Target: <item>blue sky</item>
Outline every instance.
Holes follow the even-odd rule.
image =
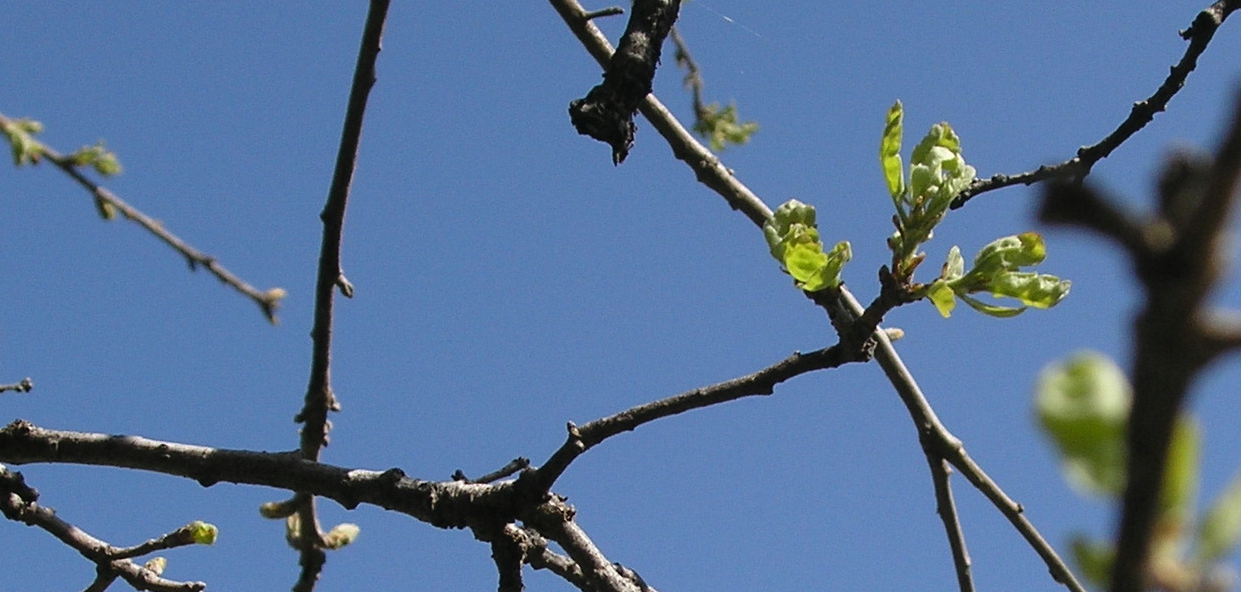
[[[835,342],[822,313],[792,288],[750,222],[701,185],[643,120],[630,159],[614,168],[606,146],[575,134],[566,107],[599,80],[599,70],[547,3],[395,2],[391,9],[345,229],[344,268],[358,293],[338,306],[332,379],[343,404],[324,461],[433,479],[488,473],[520,455],[541,463],[564,439],[564,426],[755,371],[789,355]],[[0,114],[42,120],[45,143],[66,152],[103,137],[126,168],[105,185],[258,287],[288,289],[279,327],[268,326],[252,303],[218,284],[132,224],[100,221],[88,195],[53,168],[0,169],[6,229],[0,235],[0,383],[33,377],[35,392],[0,397],[6,415],[50,428],[136,435],[203,445],[277,451],[297,447],[296,414],[308,378],[313,281],[324,201],[366,7],[364,3],[62,3],[0,3]],[[955,3],[845,3],[696,0],[685,5],[678,26],[704,71],[708,100],[736,100],[743,116],[762,125],[750,145],[725,152],[723,161],[772,207],[793,196],[817,206],[825,240],[851,240],[855,257],[844,278],[863,301],[874,295],[891,213],[876,155],[885,109],[899,97],[914,140],[934,121],[951,121],[979,175],[1020,172],[1064,159],[1107,134],[1159,84],[1185,48],[1178,36],[1206,1]],[[767,396],[664,419],[608,441],[577,461],[557,486],[601,549],[661,590],[955,589],[953,569],[915,432],[876,364],[801,376]],[[1128,360],[1126,338],[1137,297],[1123,258],[1099,239],[1038,227],[1031,214],[1035,190],[1020,186],[984,195],[949,216],[926,249],[935,263],[956,243],[968,254],[1001,235],[1044,229],[1050,255],[1041,269],[1073,280],[1073,293],[1058,308],[998,321],[962,309],[946,321],[924,302],[893,311],[886,323],[908,332],[898,348],[944,422],[1059,549],[1074,530],[1106,535],[1114,518],[1109,504],[1079,498],[1065,485],[1030,413],[1032,384],[1043,365],[1085,347]],[[135,544],[200,518],[221,527],[218,544],[169,552],[169,578],[207,581],[214,590],[287,589],[298,571],[280,524],[260,519],[256,506],[282,492],[104,468],[37,465],[18,467],[64,519],[116,545]],[[462,532],[447,532],[370,507],[348,512],[325,502],[325,523],[356,522],[363,530],[355,546],[331,554],[319,590],[494,588],[489,548]],[[1238,78],[1241,37],[1228,22],[1167,112],[1096,168],[1092,180],[1144,208],[1162,156],[1175,146],[1213,147]],[[954,479],[979,589],[1057,589],[1038,558],[981,495]],[[43,532],[3,522],[0,579],[13,590],[80,590],[93,576],[93,567]],[[1205,426],[1203,499],[1211,499],[1241,464],[1236,365],[1226,362],[1201,380],[1194,405]],[[656,93],[683,119],[692,115],[670,53],[656,80]],[[559,579],[527,569],[529,590],[569,590]],[[1218,294],[1220,304],[1241,307],[1241,292],[1232,286]],[[625,23],[614,17],[601,23],[614,40]]]

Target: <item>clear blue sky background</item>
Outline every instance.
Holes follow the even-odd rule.
[[[789,355],[835,342],[822,313],[791,287],[750,222],[701,185],[643,120],[629,161],[613,168],[606,147],[573,132],[565,108],[599,80],[600,70],[545,2],[396,2],[391,10],[346,225],[344,267],[358,294],[338,307],[332,380],[343,402],[324,461],[433,479],[484,474],[521,455],[540,463],[563,441],[565,421],[584,422],[648,401],[755,371]],[[65,152],[104,137],[126,168],[105,185],[260,288],[288,289],[279,327],[268,326],[254,305],[200,272],[131,223],[100,221],[88,195],[53,168],[0,169],[4,230],[0,234],[0,383],[33,377],[35,392],[0,396],[1,415],[53,428],[135,435],[197,444],[276,451],[291,449],[308,374],[313,281],[325,198],[366,6],[361,3],[0,3],[0,113],[44,121],[46,143]],[[773,207],[793,196],[816,205],[826,240],[851,239],[855,255],[845,279],[862,300],[873,296],[891,213],[876,155],[885,109],[903,99],[910,145],[936,121],[951,121],[979,174],[1014,173],[1064,159],[1102,137],[1158,86],[1185,48],[1178,35],[1207,1],[821,3],[698,0],[685,5],[678,25],[704,70],[709,100],[737,100],[743,117],[763,126],[750,145],[724,153],[724,162]],[[913,426],[876,365],[868,364],[800,377],[775,393],[656,422],[607,442],[580,459],[557,486],[602,550],[665,591],[955,589],[952,566]],[[1135,287],[1121,256],[1100,240],[1051,229],[1045,270],[1074,280],[1072,295],[1057,309],[996,321],[963,309],[946,321],[924,302],[896,310],[887,323],[907,330],[899,349],[946,424],[1059,548],[1074,531],[1110,533],[1114,508],[1071,492],[1031,417],[1031,386],[1043,365],[1085,347],[1125,360]],[[298,570],[280,524],[259,518],[256,506],[284,492],[103,468],[19,466],[63,518],[112,543],[129,546],[201,518],[221,527],[218,544],[169,552],[168,578],[208,581],[212,590],[287,590]],[[348,520],[363,527],[356,545],[331,554],[319,590],[487,590],[496,585],[488,548],[463,532],[448,532],[369,507],[348,512],[324,502],[326,525]],[[1173,146],[1213,147],[1240,71],[1241,23],[1228,22],[1167,114],[1097,167],[1093,180],[1144,208],[1161,158]],[[1055,590],[1043,564],[985,499],[957,477],[954,481],[980,590]],[[94,575],[91,565],[41,531],[1,522],[0,586],[9,590],[81,590]],[[931,273],[954,243],[970,254],[994,237],[1038,228],[1031,215],[1035,190],[1022,187],[986,194],[949,217],[928,247]],[[1241,463],[1236,368],[1225,363],[1202,380],[1194,404],[1206,427],[1204,500],[1214,496]],[[669,52],[655,90],[684,119],[691,111]],[[527,571],[530,590],[569,590],[555,577]],[[1241,307],[1241,292],[1229,288],[1220,303]],[[615,40],[624,19],[602,23]]]

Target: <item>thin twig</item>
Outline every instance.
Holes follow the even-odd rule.
[[[303,407],[294,420],[303,423],[300,441],[300,453],[307,460],[318,460],[321,449],[328,444],[329,423],[327,419],[328,412],[340,409],[330,382],[330,362],[334,293],[339,288],[347,297],[353,293],[353,286],[345,277],[341,264],[341,246],[346,208],[358,153],[364,116],[370,90],[376,82],[376,61],[381,50],[382,36],[390,0],[372,0],[368,12],[351,87],[334,173],[325,206],[320,216],[324,227],[316,284],[311,372]],[[311,590],[326,559],[313,500],[308,499],[298,510],[302,571],[295,588],[297,592]]]
[[[128,219],[136,223],[184,256],[191,270],[195,270],[200,266],[205,268],[222,282],[254,301],[272,324],[277,322],[276,311],[286,294],[285,290],[278,288],[260,291],[231,272],[218,262],[216,258],[198,250],[164,228],[162,224],[121,199],[109,190],[96,183],[80,171],[74,160],[41,143],[38,152],[54,164],[91,193],[102,211],[118,211]],[[12,122],[0,114],[0,126],[8,125]]]
[[[971,562],[953,495],[950,480],[951,468],[945,459],[928,451],[926,457],[931,470],[937,503],[937,512],[940,516],[947,534],[957,576],[959,589],[963,592],[973,592],[975,588],[971,571]],[[924,445],[924,451],[928,450]]]
[[[1168,76],[1160,86],[1150,97],[1133,104],[1130,114],[1114,131],[1094,145],[1080,148],[1075,157],[1058,164],[1041,166],[1034,171],[1013,175],[997,174],[987,179],[978,179],[955,198],[951,207],[955,209],[961,207],[973,197],[989,191],[1020,184],[1028,185],[1053,179],[1077,183],[1087,176],[1095,164],[1106,157],[1151,121],[1157,113],[1164,111],[1168,103],[1183,86],[1188,76],[1196,67],[1198,58],[1205,51],[1215,32],[1228,16],[1241,5],[1239,0],[1220,0],[1198,14],[1189,28],[1181,32],[1181,36],[1190,42],[1179,62],[1172,67]]]
[[[161,592],[197,592],[207,588],[204,582],[181,582],[165,579],[131,560],[133,556],[195,543],[180,534],[185,528],[133,548],[118,548],[89,534],[59,517],[54,509],[38,504],[38,493],[27,485],[21,475],[0,466],[0,510],[6,518],[39,528],[49,533],[95,564],[98,576],[92,586],[102,590],[119,576],[137,589]]]
[[[32,380],[28,377],[17,383],[9,384],[0,384],[0,393],[11,391],[23,393],[30,392],[34,386]]]
[[[1086,592],[1084,588],[1052,547],[1025,516],[1023,507],[1011,499],[982,469],[966,452],[963,444],[940,421],[920,388],[896,351],[886,333],[880,330],[875,332],[875,358],[905,405],[919,433],[919,440],[925,451],[949,462],[1002,513],[1046,564],[1053,578],[1073,592]],[[857,315],[862,315],[863,308],[848,291],[842,291],[846,305]]]
[[[853,360],[839,356],[840,348],[833,347],[804,354],[796,353],[773,365],[753,373],[713,385],[692,390],[671,397],[634,407],[619,413],[590,422],[580,427],[569,423],[567,441],[533,474],[527,474],[522,477],[533,481],[538,492],[547,492],[573,461],[587,450],[608,438],[662,418],[750,396],[773,394],[775,385],[792,378],[812,371],[835,367]]]

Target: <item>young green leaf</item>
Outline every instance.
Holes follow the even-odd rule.
[[[816,214],[814,208],[797,200],[790,200],[778,208],[764,225],[764,235],[773,258],[780,262],[794,279],[797,286],[806,291],[813,292],[838,286],[843,265],[852,257],[849,242],[839,242],[830,253],[825,253],[815,224]]]
[[[880,159],[888,189],[899,210],[905,191],[903,166],[900,154],[903,131],[903,110],[901,102],[897,100],[889,110],[887,116],[880,149]]]
[[[994,297],[1010,297],[1018,299],[1025,305],[1045,309],[1055,306],[1067,295],[1071,287],[1071,282],[1051,275],[1028,272],[1002,272],[994,275],[986,285]]]

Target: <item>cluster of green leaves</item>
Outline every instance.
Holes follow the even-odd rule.
[[[708,140],[712,151],[722,151],[729,145],[741,145],[747,143],[750,138],[758,129],[758,124],[754,122],[738,122],[738,116],[735,103],[731,102],[725,108],[714,102],[708,105],[701,106],[696,109],[696,120],[692,128],[701,137]]]
[[[958,247],[952,246],[939,278],[924,288],[926,295],[944,317],[950,316],[957,298],[979,312],[996,317],[1006,317],[1018,315],[1028,306],[1047,308],[1054,306],[1067,295],[1072,282],[1050,275],[1019,270],[1023,266],[1031,266],[1042,262],[1046,255],[1044,242],[1038,233],[1027,232],[1019,235],[1003,237],[988,244],[976,255],[973,266],[967,273],[964,268],[964,260]],[[1018,299],[1025,306],[1013,307],[991,304],[978,300],[969,294],[987,292],[996,297],[1008,297]]]
[[[886,183],[896,211],[893,221],[897,229],[887,242],[893,254],[891,273],[901,285],[912,285],[913,272],[925,258],[919,247],[932,238],[936,226],[942,221],[955,197],[975,180],[976,170],[965,162],[959,138],[947,122],[934,124],[912,152],[907,175],[900,155],[903,136],[903,107],[898,100],[888,111],[880,149],[880,159]],[[930,284],[915,286],[911,295],[915,298],[928,298],[945,318],[950,315],[958,298],[981,313],[999,317],[1015,316],[1029,307],[1048,308],[1055,305],[1068,294],[1070,283],[1055,276],[1022,271],[1021,267],[1036,265],[1045,259],[1045,246],[1039,234],[1026,233],[995,240],[979,251],[970,270],[966,272],[960,248],[953,246],[937,280]],[[1020,300],[1024,306],[1013,307],[988,304],[969,295],[983,292]]]
[[[1036,390],[1036,411],[1041,426],[1058,451],[1065,480],[1079,493],[1117,501],[1126,482],[1125,435],[1133,393],[1124,372],[1106,356],[1090,352],[1076,354],[1064,361],[1050,365],[1041,373]],[[1241,474],[1237,475],[1201,518],[1195,517],[1195,503],[1198,491],[1201,438],[1199,427],[1187,414],[1178,419],[1170,447],[1158,522],[1151,550],[1151,574],[1159,589],[1182,592],[1214,589],[1211,584],[1234,577],[1221,560],[1241,543]],[[1076,534],[1072,543],[1074,555],[1086,577],[1099,586],[1106,586],[1115,549],[1111,543]]]
[[[816,212],[814,207],[794,199],[780,206],[762,228],[771,253],[794,278],[796,286],[807,292],[815,292],[840,286],[842,267],[852,258],[850,242],[840,241],[830,252],[824,252],[816,222]]]
[[[26,164],[36,164],[48,153],[47,148],[34,137],[44,129],[40,122],[29,119],[10,120],[0,115],[0,129],[9,141],[15,165],[20,167]],[[101,140],[95,144],[82,147],[64,158],[73,166],[78,167],[88,166],[107,178],[121,173],[121,166],[115,153],[107,150]]]

